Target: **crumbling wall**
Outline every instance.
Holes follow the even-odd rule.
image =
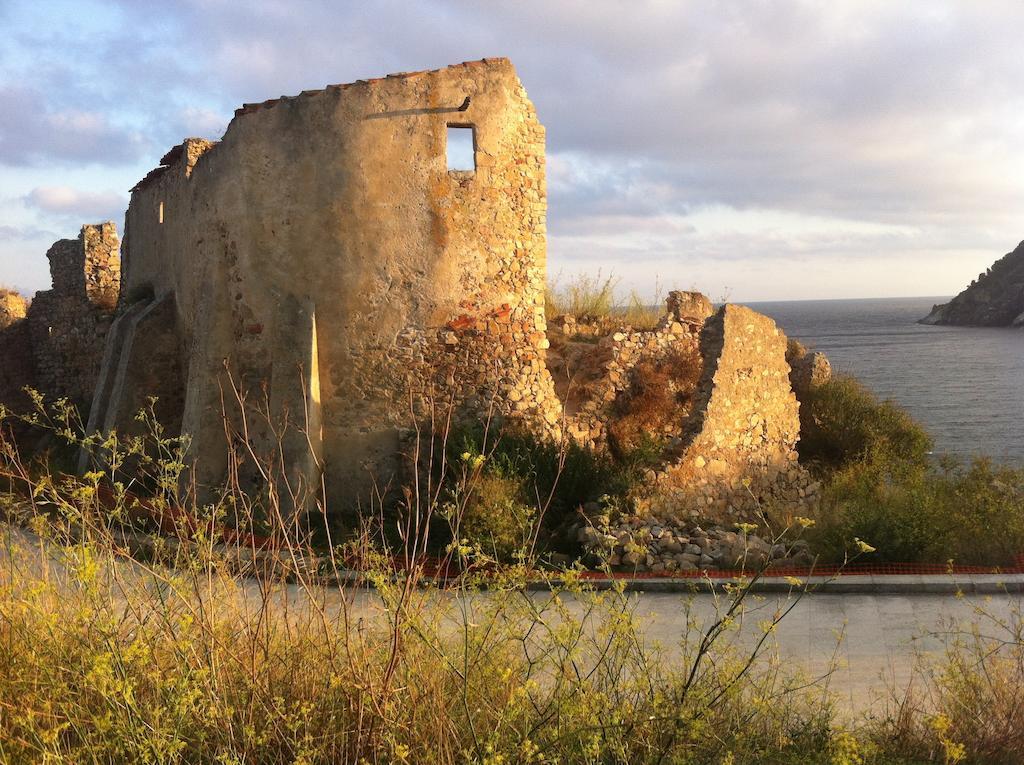
[[[227,473],[226,400],[261,400],[304,432],[287,436],[249,422],[247,447],[273,449],[272,438],[281,438],[285,463],[299,466],[308,485],[319,486],[320,470],[331,502],[350,504],[394,477],[409,421],[455,406],[457,415],[516,418],[545,438],[569,438],[599,449],[609,445],[609,423],[620,417],[649,365],[680,363],[703,376],[700,388],[682,390],[671,418],[657,427],[670,446],[657,491],[677,512],[742,516],[752,510],[747,498],[800,497],[802,476],[795,464],[796,410],[784,357],[785,339],[769,319],[730,305],[708,320],[712,304],[698,293],[671,292],[666,318],[654,332],[623,330],[598,341],[578,397],[553,376],[556,357],[550,358],[544,307],[546,244],[544,131],[509,61],[490,59],[451,67],[341,85],[239,108],[221,143],[186,139],[134,188],[126,220],[121,318],[107,350],[95,406],[106,427],[114,427],[168,375],[121,374],[155,361],[186,381],[172,417],[191,438],[198,480],[215,485]],[[449,169],[445,150],[451,130],[472,130],[473,168]],[[259,490],[259,472],[243,465],[244,487]],[[83,353],[92,370],[96,354]]]
[[[609,424],[614,422],[624,400],[630,396],[631,390],[639,381],[634,378],[641,368],[670,356],[677,359],[690,357],[697,361],[697,332],[691,327],[674,322],[652,331],[619,331],[601,338],[589,359],[578,361],[579,370],[570,362],[560,367],[555,374],[555,386],[559,391],[561,401],[569,404],[565,420],[566,435],[581,445],[601,449],[608,447]],[[672,428],[652,435],[661,438],[671,438],[681,434],[681,421]],[[596,370],[587,368],[597,356]]]
[[[604,317],[599,321],[581,321],[569,315],[557,317],[553,322],[555,349],[547,358],[557,394],[564,408],[566,435],[581,445],[598,449],[630,446],[622,430],[643,428],[651,438],[671,443],[681,437],[690,409],[689,397],[702,365],[699,350],[699,334],[705,320],[712,312],[712,303],[700,293],[671,291],[666,302],[666,312],[654,330],[635,330],[630,327],[615,328],[614,317]],[[652,387],[661,385],[655,400],[651,400]],[[609,436],[621,443],[609,445]]]
[[[117,230],[112,222],[83,226],[78,238],[59,240],[47,251],[53,287],[37,293],[27,313],[34,365],[35,381],[41,392],[52,398],[65,397],[85,411],[91,402],[106,339],[117,300],[120,278]]]
[[[656,477],[654,490],[645,507],[652,516],[669,518],[708,517],[724,520],[757,519],[762,512],[772,514],[781,503],[791,511],[798,511],[812,502],[810,477],[798,463],[799,409],[789,381],[790,369],[786,361],[787,339],[771,319],[742,306],[726,305],[705,322],[700,339],[705,369],[699,400],[689,426],[690,433]]]
[[[224,386],[236,385],[256,399],[265,385],[284,386],[289,375],[302,377],[291,388],[318,392],[318,402],[303,402],[269,391],[269,399],[318,409],[316,442],[322,445],[328,491],[340,503],[355,497],[373,481],[386,485],[411,415],[425,413],[412,399],[433,398],[441,406],[453,401],[461,411],[522,418],[553,437],[560,435],[560,408],[544,363],[545,214],[544,131],[509,61],[490,59],[442,69],[358,82],[242,107],[218,144],[189,139],[134,188],[126,220],[124,305],[173,293],[186,382],[181,427],[190,435],[201,482],[216,483],[225,472],[225,437],[221,418]],[[473,129],[474,168],[449,170],[445,159],[448,129]],[[317,365],[296,363],[295,343],[316,348]],[[297,326],[309,327],[315,338],[292,337]],[[308,449],[308,439],[294,439],[298,449]],[[310,462],[296,452],[287,459]]]
[[[25,411],[30,403],[23,389],[27,386],[35,386],[32,350],[28,324],[26,320],[28,303],[20,294],[8,290],[0,289],[0,403],[17,412]]]

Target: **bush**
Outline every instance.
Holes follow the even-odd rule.
[[[847,542],[854,537],[867,540],[878,550],[866,559],[879,561],[940,563],[952,560],[959,564],[1010,565],[1024,552],[1024,470],[995,465],[985,460],[977,460],[967,467],[948,464],[938,467],[897,459],[888,451],[879,451],[835,473],[823,493],[814,543],[823,555],[834,561],[842,560]]]
[[[690,414],[703,369],[703,361],[699,354],[689,350],[672,349],[661,358],[640,360],[629,373],[629,387],[615,399],[614,414],[608,423],[610,447],[618,454],[626,455],[651,440],[651,434],[674,434]]]
[[[544,440],[518,429],[506,429],[496,434],[489,433],[481,424],[460,429],[449,440],[449,464],[457,465],[469,458],[483,457],[483,473],[518,483],[521,499],[539,509],[539,520],[545,530],[550,531],[571,520],[582,505],[606,497],[623,498],[646,479],[646,472],[662,455],[663,443],[653,438],[638,439],[637,445],[616,457],[571,443],[563,446]]]
[[[860,383],[851,377],[840,375],[807,391],[800,403],[801,437],[798,448],[801,460],[823,472],[838,469],[874,454],[885,453],[903,462],[921,465],[926,464],[933,445],[930,437],[921,425],[891,401],[880,401]]]
[[[645,641],[635,599],[620,586],[597,592],[572,569],[547,580],[527,562],[483,574],[467,569],[435,588],[421,563],[433,514],[447,512],[410,487],[399,520],[399,546],[370,533],[339,548],[314,549],[301,525],[291,521],[279,490],[267,492],[269,545],[228,532],[220,520],[232,512],[250,513],[254,503],[237,484],[227,484],[221,506],[190,509],[211,517],[178,518],[174,536],[150,539],[159,555],[130,559],[140,535],[133,523],[132,500],[122,491],[101,491],[102,473],[79,477],[25,474],[11,445],[0,438],[0,477],[18,478],[26,493],[13,512],[30,531],[0,525],[0,762],[341,763],[661,762],[800,763],[829,745],[832,719],[825,692],[763,657],[764,642],[748,647],[732,640],[731,627],[744,611],[747,588],[723,589],[722,613],[709,615],[706,631],[683,619],[671,661]],[[484,523],[483,535],[512,537],[525,527],[514,469],[537,445],[510,437],[504,451],[458,455],[453,525]],[[180,454],[158,459],[162,473],[181,475]],[[491,525],[487,511],[512,508],[511,524]],[[763,622],[763,635],[770,636],[787,608]],[[538,579],[552,591],[535,597],[524,590]]]
[[[826,561],[841,562],[852,538],[866,539],[877,549],[864,561],[977,564],[982,565],[1011,565],[1024,551],[1024,470],[995,465],[981,458],[966,466],[945,459],[940,465],[930,458],[932,442],[925,430],[893,402],[880,402],[853,378],[839,376],[806,392],[801,403],[801,459],[825,479],[813,542]]]
[[[460,525],[455,533],[485,555],[501,562],[512,562],[518,553],[522,553],[532,547],[537,513],[535,507],[525,499],[522,482],[514,478],[492,473],[485,470],[466,482],[467,499],[462,509]]]
[[[922,662],[915,670],[913,679],[905,695],[893,696],[897,701],[894,711],[866,730],[864,739],[872,743],[874,749],[904,756],[906,762],[976,763],[987,765],[1019,765],[1024,747],[1020,693],[1024,683],[1024,621],[1019,604],[1011,606],[1009,615],[999,614],[1000,609],[978,604],[970,621],[951,624],[943,635],[945,650],[941,658]]]

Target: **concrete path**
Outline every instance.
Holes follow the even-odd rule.
[[[994,620],[1019,620],[1024,609],[1024,595],[1019,590],[999,593],[998,588],[1014,581],[1015,577],[960,577],[954,580],[949,577],[904,578],[843,577],[851,587],[846,591],[825,590],[805,595],[777,627],[772,648],[790,666],[800,667],[811,678],[832,672],[828,687],[838,696],[840,707],[851,713],[881,711],[890,692],[905,690],[918,660],[939,658],[957,626],[980,624],[995,633]],[[647,589],[629,594],[648,643],[663,647],[670,662],[689,624],[703,629],[716,617],[716,597],[706,592],[651,592],[659,583],[638,579],[635,587]],[[18,568],[34,572],[44,561],[50,573],[61,568],[59,557],[23,530],[0,528],[0,571],[14,562],[8,556],[17,551]],[[760,623],[793,601],[789,593],[768,591],[751,595],[738,629],[731,637],[740,649],[753,645],[762,633]],[[358,616],[373,618],[381,603],[372,589],[356,588],[321,590],[327,608],[339,608],[345,600]],[[236,596],[259,603],[258,586],[248,582]],[[455,610],[454,592],[437,592],[438,607]],[[147,577],[134,563],[118,564],[121,575]],[[306,597],[297,587],[289,586],[285,600],[298,604]],[[535,590],[528,597],[543,599],[550,594]],[[487,598],[486,592],[472,597]]]
[[[881,709],[892,690],[905,690],[912,676],[916,660],[940,658],[957,625],[980,624],[995,629],[991,619],[1007,620],[1020,615],[1024,605],[1024,595],[960,596],[939,594],[810,594],[797,604],[776,629],[777,648],[782,659],[804,669],[810,676],[821,676],[836,664],[829,684],[843,708],[858,713]],[[647,637],[669,647],[678,642],[685,620],[679,595],[650,593],[642,595],[637,613],[643,620]],[[751,605],[741,628],[741,644],[751,644],[761,632],[758,623],[787,602],[784,596],[766,595]],[[709,595],[692,596],[693,612],[709,620],[714,614],[714,605]]]
[[[799,577],[810,589],[819,593],[840,594],[905,594],[909,595],[930,594],[990,594],[995,595],[1024,593],[1024,574],[958,574],[847,574],[827,576]],[[590,580],[592,585],[600,590],[609,587],[616,581],[623,582],[627,591],[647,593],[688,593],[718,589],[727,577],[713,579],[705,577],[679,578],[627,578],[615,580],[602,578]],[[765,575],[752,585],[755,591],[766,593],[787,593],[793,589],[792,577]],[[540,584],[539,589],[547,589],[547,584]]]

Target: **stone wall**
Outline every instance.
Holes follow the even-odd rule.
[[[27,323],[31,341],[36,386],[49,398],[66,397],[86,413],[92,399],[106,338],[117,300],[120,279],[117,232],[113,222],[83,226],[78,238],[59,240],[47,251],[53,287],[37,293],[27,313]]]
[[[6,329],[22,321],[26,317],[27,313],[28,304],[24,297],[16,292],[2,288],[0,288],[0,330]]]
[[[663,465],[651,472],[651,482],[635,499],[636,518],[660,523],[685,522],[692,518],[708,518],[723,522],[756,519],[761,511],[805,512],[813,498],[812,481],[797,462],[796,444],[799,437],[798,403],[791,385],[787,352],[788,340],[771,319],[742,306],[725,305],[715,314],[709,300],[698,293],[671,292],[664,316],[654,331],[594,329],[587,323],[560,316],[553,321],[553,358],[549,358],[557,389],[565,405],[566,435],[590,448],[621,450],[625,436],[635,432],[664,444]],[[564,336],[568,330],[585,339],[580,343]],[[793,376],[796,381],[805,374],[802,364]],[[576,385],[563,384],[563,377]]]
[[[0,289],[0,403],[16,411],[24,411],[30,403],[23,390],[24,386],[35,386],[35,381],[31,343],[28,324],[26,320],[28,305],[27,301],[16,292]]]
[[[789,381],[790,368],[786,361],[787,338],[771,319],[742,306],[725,305],[704,324],[700,337],[704,369],[697,406],[687,427],[688,433],[678,449],[655,478],[656,488],[644,506],[653,518],[684,519],[688,516],[723,520],[758,520],[761,513],[774,514],[783,509],[797,514],[808,509],[813,499],[813,485],[806,471],[798,464],[799,406]]]
[[[655,362],[670,355],[692,357],[696,362],[698,342],[697,332],[693,327],[675,322],[668,322],[653,331],[636,331],[627,327],[600,338],[589,362],[599,358],[595,370],[586,369],[587,362],[577,362],[577,370],[571,361],[555,375],[556,388],[560,389],[560,402],[569,404],[565,413],[566,435],[582,446],[600,449],[608,447],[608,425],[615,420],[617,407],[628,395],[632,386],[638,382],[635,378],[638,369],[648,362]],[[681,420],[676,426],[653,435],[664,438],[678,437],[681,433]]]
[[[60,242],[50,251],[56,289],[42,294],[36,328],[72,325],[80,330],[38,336],[37,355],[48,383],[78,397],[96,389],[94,427],[119,429],[146,395],[162,396],[165,418],[191,437],[198,480],[214,486],[228,473],[228,446],[243,436],[225,434],[224,423],[239,425],[239,413],[223,411],[236,390],[245,401],[265,403],[271,416],[292,422],[299,434],[250,423],[244,434],[255,451],[275,452],[274,438],[284,441],[283,457],[311,487],[323,484],[335,506],[352,505],[397,476],[405,429],[452,404],[457,416],[515,418],[542,438],[571,439],[595,449],[614,448],[615,428],[631,416],[642,431],[641,408],[633,406],[651,369],[665,374],[670,400],[653,434],[669,444],[650,510],[744,518],[771,499],[804,502],[806,477],[794,463],[798,423],[784,355],[787,340],[768,318],[731,305],[712,316],[711,302],[697,293],[671,292],[665,318],[655,330],[594,332],[586,348],[564,340],[572,322],[562,321],[560,346],[553,350],[545,321],[546,217],[544,130],[512,66],[506,59],[489,59],[441,69],[360,81],[241,107],[220,143],[187,138],[132,190],[123,246],[124,278],[117,322],[100,366],[96,340],[107,333],[112,259],[104,266],[101,253],[115,251],[106,230],[84,229],[78,242]],[[474,168],[450,170],[445,159],[448,131],[473,129]],[[239,467],[246,488],[259,490],[260,471]]]
[[[544,314],[546,204],[544,130],[509,61],[489,58],[436,71],[404,74],[332,87],[241,107],[219,144],[190,139],[167,154],[159,166],[133,189],[125,231],[123,307],[172,295],[185,385],[181,427],[191,435],[200,480],[215,485],[225,473],[225,436],[221,418],[224,386],[237,385],[252,400],[269,384],[268,399],[280,402],[299,423],[315,408],[316,432],[294,442],[322,454],[328,492],[342,505],[397,469],[400,435],[427,398],[455,402],[461,411],[519,417],[551,436],[560,436],[560,408],[542,357],[546,346]],[[474,170],[448,170],[445,146],[449,129],[473,129]],[[118,341],[145,349],[148,340],[128,333]],[[303,400],[292,393],[316,390],[317,401]],[[109,363],[118,364],[123,352],[113,349]],[[310,462],[298,452],[288,459]],[[254,442],[273,434],[255,433]]]

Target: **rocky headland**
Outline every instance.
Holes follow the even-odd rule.
[[[1017,248],[1000,259],[948,303],[934,306],[930,314],[919,321],[923,324],[936,325],[1019,327],[1024,326],[1024,241]]]

